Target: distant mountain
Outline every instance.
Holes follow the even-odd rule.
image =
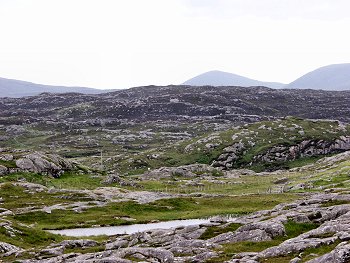
[[[74,87],[56,86],[37,84],[29,82],[9,79],[0,78],[0,97],[20,97],[37,95],[44,92],[57,93],[61,93],[74,92],[86,94],[95,94],[108,92],[113,90],[103,90],[90,88],[80,87]]]
[[[286,86],[286,88],[307,89],[337,90],[350,90],[350,62],[345,64],[337,64],[325,66],[317,69],[304,75]]]
[[[263,86],[273,88],[283,88],[285,84],[274,82],[265,82],[252,79],[248,78],[235,74],[226,72],[218,71],[210,71],[199,75],[184,82],[183,85],[199,86],[203,86],[207,85],[212,86],[245,86],[243,87],[252,86]]]

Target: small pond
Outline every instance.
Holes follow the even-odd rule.
[[[103,227],[79,228],[74,229],[56,230],[49,230],[49,232],[56,234],[71,236],[76,237],[90,236],[101,235],[107,235],[112,236],[110,235],[127,234],[131,234],[144,231],[158,229],[168,229],[182,226],[186,226],[202,224],[209,223],[211,219],[191,219],[187,220],[175,220],[163,222],[143,224],[123,225],[119,226]]]

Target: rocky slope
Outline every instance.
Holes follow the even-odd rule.
[[[5,124],[16,118],[15,124],[45,120],[87,121],[106,124],[124,119],[141,121],[178,119],[180,120],[217,119],[235,121],[255,121],[265,117],[294,116],[317,119],[335,119],[349,121],[350,91],[336,92],[305,90],[277,90],[261,87],[252,87],[248,88],[238,87],[210,87],[172,86],[162,87],[150,86],[129,89],[100,95],[64,94],[59,95],[47,94],[39,96],[23,98],[4,98],[0,100],[0,111],[1,124]]]

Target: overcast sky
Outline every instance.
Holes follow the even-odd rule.
[[[350,0],[345,0],[0,0],[0,77],[25,80],[38,83],[101,88],[125,88],[136,86],[154,84],[160,85],[179,84],[196,75],[211,70],[221,70],[264,81],[277,81],[287,83],[315,68],[330,64],[350,62]]]

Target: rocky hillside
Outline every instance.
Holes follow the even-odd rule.
[[[213,159],[211,165],[225,169],[229,169],[243,167],[252,167],[264,169],[280,169],[288,166],[288,163],[292,163],[301,159],[306,159],[319,156],[327,155],[350,150],[350,126],[336,121],[326,121],[304,120],[292,118],[288,118],[281,120],[260,122],[243,126],[234,130],[221,133],[215,133],[189,144],[184,148],[184,152],[189,154],[200,151]]]
[[[4,118],[8,122],[15,118],[15,123],[37,121],[50,119],[65,121],[73,120],[75,121],[100,119],[98,121],[106,123],[123,119],[144,121],[155,120],[184,119],[218,119],[234,121],[255,121],[267,117],[299,116],[304,118],[323,119],[335,119],[349,121],[350,91],[336,92],[305,90],[277,90],[261,87],[244,88],[240,87],[207,87],[175,86],[159,87],[151,86],[135,88],[99,95],[66,94],[56,95],[52,94],[23,98],[4,98],[0,100],[0,123],[4,123]]]

